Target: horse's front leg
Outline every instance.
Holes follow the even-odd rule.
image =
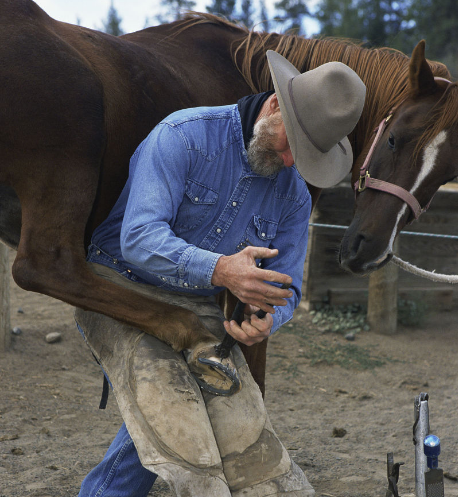
[[[96,179],[90,177],[90,172],[79,167],[67,168],[67,175],[60,186],[56,177],[49,177],[40,182],[42,176],[25,182],[17,188],[22,208],[22,227],[17,256],[13,265],[13,276],[17,284],[23,289],[45,294],[80,308],[97,312],[134,326],[158,338],[171,346],[175,351],[190,350],[189,357],[195,361],[205,384],[204,369],[208,371],[210,379],[217,375],[228,380],[228,393],[234,388],[233,365],[220,369],[199,362],[204,354],[211,355],[214,347],[219,341],[202,323],[192,311],[156,300],[130,288],[125,288],[95,273],[85,260],[84,233],[95,193]],[[73,175],[73,181],[69,181],[69,175]],[[200,354],[192,354],[197,349]]]

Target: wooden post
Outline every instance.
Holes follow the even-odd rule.
[[[371,274],[369,280],[369,289],[367,319],[372,331],[387,335],[396,333],[397,327],[397,308],[398,286],[398,266],[392,263],[389,263],[381,269]],[[398,244],[396,239],[393,250],[397,253]]]
[[[5,352],[9,349],[11,340],[10,319],[10,307],[9,303],[10,291],[9,292],[10,286],[9,250],[7,246],[0,242],[0,354]]]
[[[314,244],[316,236],[316,232],[313,226],[309,226],[308,237],[307,253],[304,266],[303,289],[303,296],[301,304],[306,311],[310,311],[313,306],[311,302],[313,295],[313,272],[312,263],[311,263],[314,251]],[[312,213],[309,222],[313,223],[316,216],[316,211],[312,211]]]

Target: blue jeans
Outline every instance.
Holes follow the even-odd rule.
[[[143,467],[140,461],[134,444],[126,428],[124,423],[108,450],[104,458],[86,477],[83,482],[79,493],[79,497],[146,497],[151,489],[157,477],[157,475],[149,471]]]

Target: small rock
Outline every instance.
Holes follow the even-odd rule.
[[[17,311],[17,313],[22,314],[24,314],[24,312],[22,308],[20,306]]]
[[[19,438],[19,436],[18,434],[14,434],[12,435],[6,435],[0,436],[0,442],[12,440],[15,440]]]
[[[19,447],[16,447],[11,449],[11,453],[14,455],[24,455],[24,453],[23,449]]]
[[[14,327],[12,330],[12,334],[16,335],[20,335],[22,332],[21,328],[17,327]]]
[[[354,341],[355,339],[355,333],[351,332],[345,335],[345,339],[349,341]]]
[[[47,334],[45,339],[47,343],[56,343],[61,341],[62,337],[61,333],[57,332],[52,332]]]
[[[332,437],[337,438],[343,438],[347,433],[347,431],[343,428],[339,428],[335,427],[333,428]]]

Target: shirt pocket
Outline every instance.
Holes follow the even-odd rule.
[[[256,246],[269,247],[272,242],[275,238],[277,233],[278,222],[266,219],[260,215],[254,215],[250,221],[243,237],[239,244],[237,246],[237,252],[249,245]]]
[[[204,220],[210,215],[218,199],[218,193],[210,188],[194,180],[188,179],[185,188],[185,194],[182,202],[178,209],[176,219],[173,227],[180,231],[193,229],[201,225]]]

